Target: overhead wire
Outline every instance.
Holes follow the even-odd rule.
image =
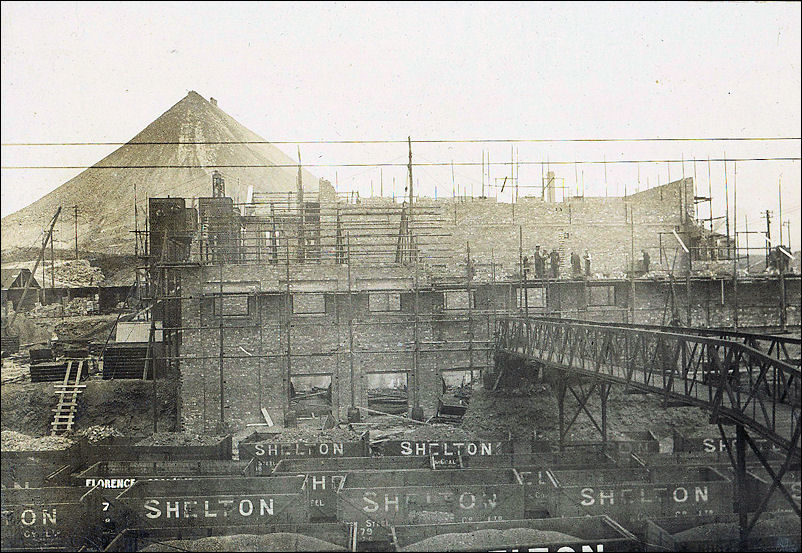
[[[280,164],[158,164],[134,165],[3,165],[0,169],[12,170],[53,169],[63,170],[70,169],[109,169],[113,170],[130,169],[181,169],[198,168],[203,169],[212,168],[298,168],[298,163]],[[604,165],[650,163],[681,163],[681,159],[626,159],[610,160],[579,160],[521,161],[485,162],[485,165],[500,166],[520,165],[525,166],[568,165]],[[407,163],[381,162],[377,163],[312,163],[302,165],[306,167],[328,168],[343,167],[408,167]],[[793,162],[802,160],[800,157],[789,156],[767,157],[710,158],[710,162]],[[481,162],[468,161],[452,162],[413,162],[412,167],[446,167],[451,166],[470,167],[481,166]],[[709,161],[705,159],[685,159],[684,162]]]
[[[402,144],[496,143],[609,143],[628,142],[632,143],[641,142],[720,142],[775,141],[801,141],[802,137],[637,137],[633,138],[516,138],[454,139],[417,139],[413,140],[401,139],[332,140],[256,140],[234,141],[135,141],[122,142],[110,141],[61,142],[11,142],[1,143],[0,146],[7,147],[34,146],[111,146],[134,145],[215,145],[282,144]]]

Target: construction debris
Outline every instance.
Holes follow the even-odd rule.
[[[147,437],[136,443],[137,446],[190,446],[213,445],[219,443],[225,436],[200,435],[188,433],[174,432],[160,432]]]
[[[97,443],[110,438],[123,437],[123,433],[117,429],[112,427],[100,425],[95,425],[76,431],[72,435],[77,438],[86,438],[89,444]]]
[[[59,436],[51,436],[35,437],[9,430],[3,430],[0,434],[2,437],[2,451],[35,451],[58,450],[66,449],[73,445],[74,441],[68,438]]]

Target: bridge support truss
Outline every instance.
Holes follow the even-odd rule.
[[[775,493],[781,493],[798,517],[801,509],[782,480],[790,470],[800,471],[800,395],[802,378],[798,361],[788,354],[788,347],[799,350],[802,340],[701,329],[661,328],[530,317],[499,318],[496,336],[496,364],[513,363],[540,367],[557,397],[561,450],[570,429],[581,413],[586,414],[607,445],[607,402],[611,385],[618,384],[631,390],[661,395],[665,407],[686,405],[699,407],[710,411],[710,423],[718,425],[733,467],[742,546],[746,547],[749,535]],[[755,490],[747,491],[747,447],[751,450],[771,480],[768,489],[755,506]],[[756,443],[757,439],[766,440],[783,461],[771,460]],[[600,395],[600,421],[595,417],[589,406],[590,399],[597,391]],[[735,424],[736,432],[733,449],[724,432],[722,424]],[[578,406],[573,408],[571,397]]]

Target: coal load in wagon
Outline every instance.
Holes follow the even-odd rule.
[[[546,551],[641,551],[642,546],[636,537],[607,516],[595,516],[576,518],[542,519],[423,525],[393,526],[393,544],[396,551],[525,551],[529,550]]]
[[[799,551],[802,546],[799,530],[799,517],[794,514],[784,513],[764,513],[757,522],[750,533],[745,549],[741,549],[738,514],[659,518],[648,518],[632,528],[634,533],[646,543],[651,551],[682,551],[693,552],[734,551]]]

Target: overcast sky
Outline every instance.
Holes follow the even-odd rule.
[[[800,137],[800,3],[451,4],[157,3],[103,4],[2,2],[2,142],[125,142],[191,90],[217,98],[221,108],[247,127],[269,140],[439,139],[709,137]],[[517,143],[520,194],[534,193],[541,180],[541,161],[723,158],[800,157],[800,142]],[[727,165],[731,199],[737,182],[738,230],[764,228],[760,210],[778,210],[778,180],[783,179],[783,218],[792,220],[794,250],[800,247],[800,162],[744,162]],[[586,195],[620,194],[682,176],[682,163],[606,165],[594,164],[551,166],[573,194],[583,181]],[[2,170],[2,215],[18,210],[73,177],[79,170]],[[20,147],[2,146],[2,165],[90,165],[113,150],[113,146]],[[405,161],[405,145],[303,145],[304,161],[328,164]],[[405,169],[311,168],[311,172],[338,182],[338,188],[378,193],[382,175],[385,195],[404,190]],[[493,163],[510,161],[510,144],[415,145],[416,162],[481,162],[483,148]],[[451,168],[443,166],[415,170],[420,194],[452,195]],[[481,166],[456,169],[456,186],[479,195],[482,181]],[[711,164],[715,215],[724,214],[724,164]],[[698,194],[707,195],[708,168],[706,163],[685,163],[685,175],[697,177]],[[510,168],[494,165],[488,178],[500,183]],[[509,185],[499,199],[509,200]],[[282,146],[294,156],[294,145]]]

